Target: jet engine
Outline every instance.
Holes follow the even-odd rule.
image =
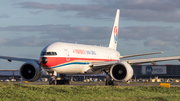
[[[121,62],[116,64],[115,64],[111,66],[110,70],[110,74],[113,80],[114,79],[116,81],[127,81],[132,78],[133,74],[133,70],[131,66],[131,65],[126,62]]]
[[[39,79],[40,78],[41,78],[43,72],[42,71],[41,67],[35,62],[27,62],[23,64],[20,69],[20,74],[24,80],[29,81],[35,81]]]

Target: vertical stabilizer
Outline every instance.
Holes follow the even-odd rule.
[[[118,8],[117,11],[114,23],[111,36],[110,40],[109,45],[108,47],[116,50],[117,45],[118,33],[119,17],[120,15],[120,11]]]

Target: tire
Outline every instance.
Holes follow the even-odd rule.
[[[51,78],[49,81],[49,85],[52,85],[53,84],[53,80]]]
[[[109,85],[114,85],[114,81],[112,80],[110,80],[109,83]]]
[[[105,83],[106,87],[108,85],[108,81],[106,79]]]
[[[65,84],[65,85],[69,85],[69,80],[64,80]]]
[[[113,80],[106,80],[105,85],[108,85],[106,86],[110,85],[114,85],[114,84]]]
[[[49,81],[49,85],[56,85],[56,80],[54,80],[50,79]]]

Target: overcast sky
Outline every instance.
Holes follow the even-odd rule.
[[[126,55],[142,53],[162,51],[165,53],[158,55],[138,57],[139,58],[143,58],[165,56],[173,56],[180,55],[180,0],[37,0],[1,0],[0,7],[0,55],[21,57],[38,59],[40,55],[41,50],[47,45],[56,41],[74,43],[95,45],[99,45],[108,46],[109,41],[112,28],[117,8],[121,10],[120,15],[120,21],[118,41],[118,50],[122,55]],[[0,69],[19,69],[23,62],[14,62],[10,63],[4,60],[0,60]],[[162,62],[158,64],[180,64],[180,61],[173,61],[169,62]]]

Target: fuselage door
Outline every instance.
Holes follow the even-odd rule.
[[[70,55],[68,50],[67,49],[63,50],[65,51],[66,57],[66,61],[70,61]]]

